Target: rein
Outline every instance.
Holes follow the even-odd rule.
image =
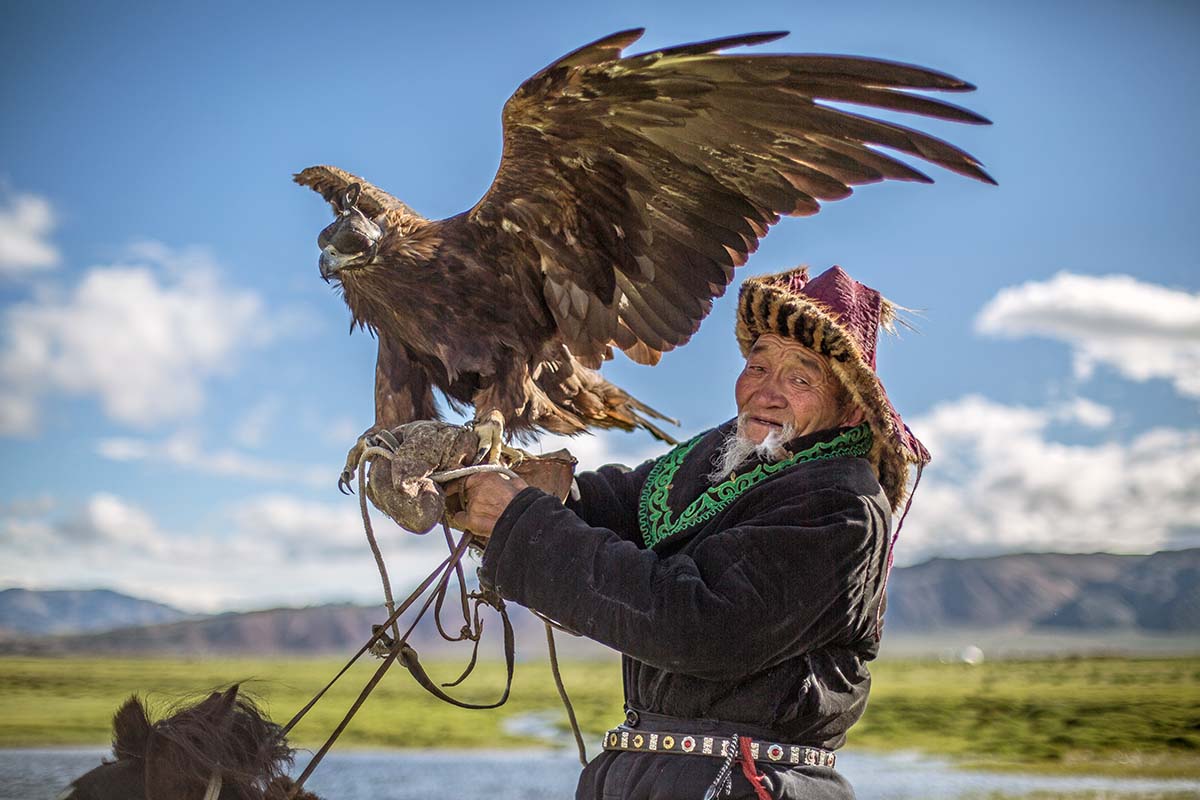
[[[218,800],[223,784],[223,780],[220,771],[216,770],[212,775],[207,785],[203,800]]]
[[[461,563],[472,541],[471,533],[464,533],[456,544],[448,523],[443,518],[442,527],[450,553],[399,606],[394,601],[386,566],[371,525],[366,496],[366,469],[368,458],[375,456],[391,459],[395,454],[383,448],[369,447],[364,450],[358,465],[359,501],[365,532],[379,570],[389,616],[383,624],[374,626],[372,635],[333,678],[280,730],[279,737],[284,738],[340,678],[368,651],[384,659],[335,729],[309,762],[287,795],[287,800],[295,800],[307,780],[392,665],[398,660],[422,687],[437,698],[455,706],[468,709],[491,709],[503,705],[509,697],[514,673],[515,638],[504,601],[497,593],[483,588],[475,592],[467,592]],[[506,683],[501,695],[495,702],[478,704],[460,700],[446,693],[442,687],[455,687],[468,677],[476,665],[483,624],[480,614],[480,605],[487,605],[499,613],[503,625]],[[447,641],[472,640],[473,646],[470,661],[462,674],[454,681],[438,686],[421,665],[418,652],[406,642],[432,604],[437,631]],[[441,614],[452,575],[458,579],[460,606],[465,621],[458,634],[451,637],[442,625]],[[485,464],[435,473],[429,477],[440,483],[479,472],[502,472],[515,476],[506,466]],[[403,635],[399,633],[398,619],[432,588]],[[555,662],[555,680],[562,687]]]

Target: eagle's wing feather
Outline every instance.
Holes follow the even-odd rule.
[[[715,51],[777,39],[780,33],[755,34],[684,45],[625,58],[620,52],[642,35],[637,29],[614,34],[570,53],[528,79],[504,105],[504,153],[491,189],[464,219],[496,244],[514,236],[531,245],[537,260],[517,259],[499,268],[537,270],[545,301],[572,352],[586,362],[598,362],[613,342],[641,363],[654,363],[662,353],[686,342],[770,226],[783,215],[816,214],[822,202],[849,196],[852,186],[889,179],[930,182],[922,172],[874,148],[890,148],[985,182],[994,182],[971,155],[923,132],[827,106],[819,101],[847,103],[967,123],[988,122],[969,110],[909,91],[968,91],[974,87],[949,75],[908,65],[864,58],[818,55],[723,55]]]
[[[361,193],[357,202],[358,207],[368,216],[375,217],[389,210],[397,210],[407,215],[415,214],[403,202],[365,180],[337,167],[322,165],[307,168],[294,175],[293,179],[297,184],[310,187],[330,203],[335,212],[341,211],[340,202],[346,191],[350,186],[356,183],[361,186]]]

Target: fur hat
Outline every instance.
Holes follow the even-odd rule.
[[[739,297],[736,336],[743,355],[747,355],[756,338],[769,332],[797,342],[827,357],[834,374],[863,412],[874,436],[868,457],[894,511],[905,499],[909,464],[925,465],[931,459],[928,451],[904,423],[887,396],[874,368],[879,326],[891,331],[896,307],[871,288],[853,279],[837,265],[810,280],[806,266],[778,274],[749,278],[743,282]]]

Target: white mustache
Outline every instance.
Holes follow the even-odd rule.
[[[754,455],[769,461],[778,461],[786,455],[783,445],[795,436],[795,425],[786,422],[780,430],[772,429],[761,443],[756,443],[741,432],[750,414],[739,414],[737,426],[730,432],[713,457],[713,469],[707,477],[713,485],[727,480],[733,470]]]

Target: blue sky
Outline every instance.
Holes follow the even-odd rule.
[[[1001,185],[992,188],[931,168],[936,185],[869,185],[810,219],[786,221],[770,233],[741,276],[807,263],[818,269],[837,263],[902,305],[920,309],[919,331],[881,345],[880,368],[892,398],[936,455],[903,534],[898,562],[1016,550],[1147,551],[1200,544],[1200,227],[1200,168],[1199,11],[1190,3],[791,3],[611,3],[585,10],[561,3],[357,4],[347,11],[328,4],[31,4],[5,9],[0,38],[8,66],[0,78],[0,293],[0,586],[111,586],[201,609],[374,596],[374,576],[356,523],[357,507],[333,488],[346,448],[372,418],[373,339],[348,332],[348,311],[318,276],[315,235],[331,218],[323,201],[289,181],[304,166],[328,162],[362,175],[434,219],[466,209],[487,189],[500,156],[500,107],[522,80],[566,51],[620,28],[647,27],[634,51],[754,30],[791,30],[771,51],[854,53],[917,63],[970,79],[980,90],[954,99],[994,120],[986,128],[915,122],[978,155]],[[684,435],[731,417],[736,355],[732,289],[689,345],[650,370],[619,358],[604,368],[610,379],[682,421]],[[585,461],[637,460],[657,452],[647,436],[622,434],[571,443]],[[416,574],[433,555],[429,541],[396,535],[389,543]]]

